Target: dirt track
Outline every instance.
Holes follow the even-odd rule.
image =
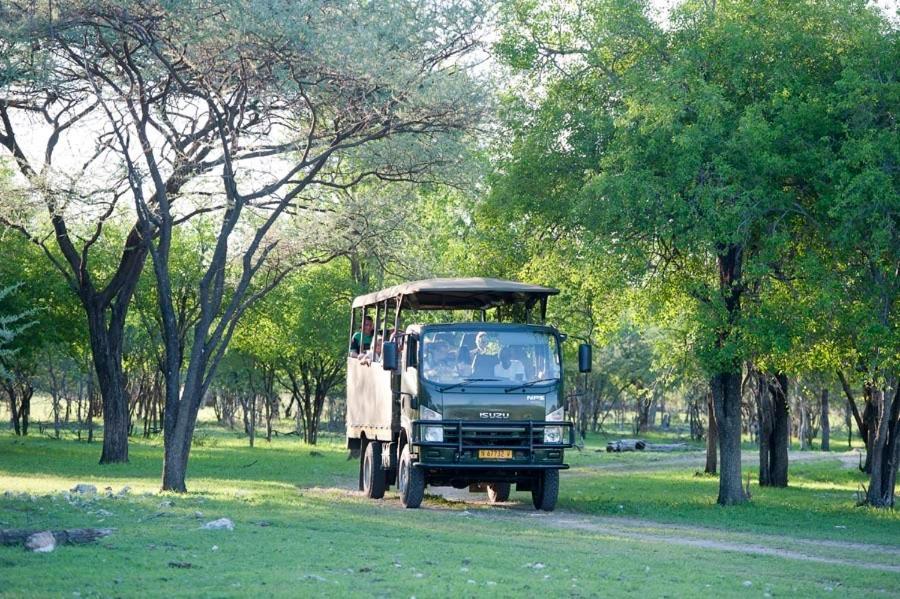
[[[598,539],[689,547],[702,551],[710,550],[826,564],[900,574],[900,545],[880,545],[847,541],[796,538],[699,526],[676,524],[634,518],[599,516],[564,510],[547,513],[533,510],[528,493],[513,493],[510,502],[492,505],[485,494],[444,487],[429,487],[426,492],[426,499],[421,508],[438,518],[457,519],[463,518],[468,524],[478,526],[478,522],[519,523],[526,527],[544,527],[576,532],[580,535],[596,535]],[[641,471],[683,467],[689,464],[702,464],[703,453],[692,452],[685,455],[661,457],[657,460],[638,463],[614,461],[598,464],[584,464],[564,473],[562,477],[585,476],[596,470],[617,470]],[[858,458],[856,453],[826,454],[814,452],[791,453],[791,462],[840,459],[846,468],[856,467]],[[307,488],[302,492],[328,494],[333,499],[341,496],[359,498],[361,493],[351,488]],[[385,497],[383,507],[403,511],[396,493],[393,489]],[[744,452],[743,461],[751,462],[756,458],[753,452]],[[871,561],[861,561],[856,557],[866,555]]]
[[[432,497],[440,496],[444,501],[426,500],[421,509],[430,511],[439,517],[464,518],[473,523],[480,521],[495,522],[520,522],[529,527],[546,527],[597,535],[605,539],[692,547],[702,550],[728,551],[748,555],[757,555],[880,571],[900,573],[900,546],[890,546],[829,540],[801,539],[696,526],[679,525],[639,519],[596,516],[561,510],[551,513],[535,512],[526,493],[516,493],[511,501],[503,504],[491,505],[484,494],[471,494],[467,491],[445,488],[431,488],[427,491]],[[385,503],[399,510],[403,509],[393,493],[385,498]],[[852,559],[852,555],[869,555],[878,562],[866,562]]]
[[[473,521],[523,522],[532,527],[541,526],[575,531],[623,541],[656,543],[771,557],[888,572],[900,573],[900,547],[832,540],[802,539],[697,526],[682,525],[630,518],[606,517],[561,510],[552,513],[534,512],[528,493],[514,493],[511,502],[491,506],[485,494],[441,487],[427,489],[428,494],[441,497],[443,501],[426,501],[421,507],[449,518],[463,517]],[[665,456],[656,461],[641,463],[610,462],[605,464],[582,465],[562,476],[583,476],[597,470],[652,470],[683,467],[689,464],[703,464],[703,453],[692,452],[686,455]],[[856,467],[858,459],[857,453],[827,454],[815,452],[791,452],[791,462],[839,459],[848,468]],[[385,502],[403,510],[393,494],[389,494]],[[744,452],[742,460],[751,463],[757,458],[753,452]],[[853,558],[864,554],[875,560],[863,562]]]

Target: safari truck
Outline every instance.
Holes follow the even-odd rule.
[[[573,446],[574,431],[565,414],[561,344],[565,336],[545,322],[548,297],[559,293],[557,289],[497,279],[428,279],[395,286],[353,299],[350,322],[350,349],[347,361],[347,441],[351,454],[359,457],[359,487],[369,498],[381,498],[391,485],[397,486],[403,506],[416,509],[422,501],[426,487],[448,486],[486,492],[493,503],[508,500],[513,483],[518,491],[530,491],[535,509],[550,511],[556,507],[560,470],[565,469],[564,450]],[[579,371],[590,371],[590,345],[579,346]]]

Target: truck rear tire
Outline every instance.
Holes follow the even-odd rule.
[[[511,487],[510,483],[502,483],[491,483],[487,485],[487,492],[490,503],[494,503],[505,502],[509,500]]]
[[[413,509],[419,507],[424,498],[425,486],[425,478],[423,470],[413,466],[408,445],[402,451],[398,466],[397,481],[397,485],[402,505],[407,508]]]
[[[385,473],[382,467],[382,462],[381,453],[382,447],[380,442],[376,441],[372,441],[367,443],[363,458],[363,490],[366,496],[373,499],[379,499],[383,498],[385,490]]]
[[[559,471],[555,469],[542,470],[544,471],[537,475],[531,492],[534,507],[539,510],[548,511],[554,511],[557,502],[559,489]]]

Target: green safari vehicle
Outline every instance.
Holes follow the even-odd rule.
[[[426,487],[449,486],[487,492],[492,503],[508,500],[513,483],[518,491],[530,491],[535,509],[553,511],[559,491],[559,471],[566,468],[564,450],[573,446],[574,431],[565,414],[561,343],[566,337],[545,322],[548,297],[559,293],[557,289],[497,279],[467,278],[426,280],[407,283],[355,298],[351,308],[350,345],[347,366],[347,444],[353,455],[359,456],[359,487],[369,498],[381,498],[391,485],[397,486],[403,506],[414,509],[421,504]],[[422,313],[422,320],[437,321],[438,312],[446,317],[470,316],[470,320],[403,323],[412,314]],[[590,371],[590,345],[579,346],[579,371]]]

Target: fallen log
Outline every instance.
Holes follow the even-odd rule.
[[[93,542],[100,538],[109,536],[115,529],[82,528],[84,529],[72,529],[48,531],[52,534],[55,539],[57,544],[84,544]],[[15,529],[0,529],[0,545],[11,546],[24,544],[28,538],[35,534],[43,531],[37,530]]]
[[[672,444],[647,444],[645,448],[647,452],[666,452],[687,451],[689,448],[686,443],[676,443]]]
[[[646,445],[645,441],[637,439],[624,439],[622,440],[614,441],[607,443],[606,450],[608,452],[621,452],[640,451],[645,449]]]

